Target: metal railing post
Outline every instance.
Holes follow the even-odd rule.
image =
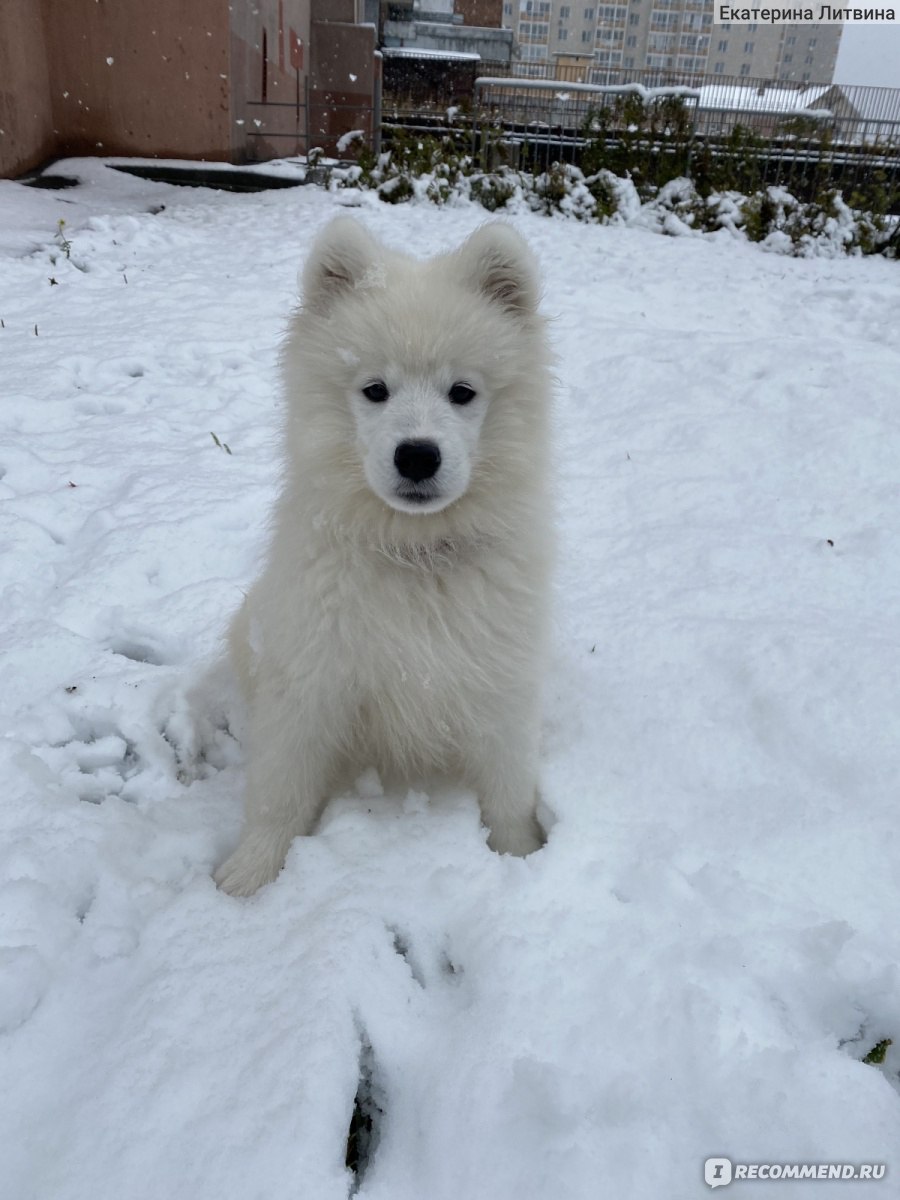
[[[378,70],[376,79],[373,100],[373,112],[372,116],[373,122],[373,152],[376,157],[381,154],[382,130],[382,93],[383,87],[382,72]]]

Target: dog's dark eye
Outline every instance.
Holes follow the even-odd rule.
[[[380,381],[375,381],[362,389],[362,394],[369,400],[374,403],[384,403],[389,397],[389,392],[385,384]]]
[[[456,383],[451,388],[448,394],[452,403],[459,405],[464,405],[469,403],[476,395],[475,390],[466,384],[462,383]]]

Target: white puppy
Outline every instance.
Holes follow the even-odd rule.
[[[525,242],[506,224],[485,224],[454,253],[422,262],[382,247],[352,218],[333,220],[313,245],[304,274],[302,307],[293,322],[284,356],[287,408],[287,478],[277,506],[269,561],[230,630],[231,653],[249,706],[246,824],[240,844],[215,875],[221,889],[246,896],[277,876],[293,837],[311,833],[330,794],[367,766],[398,782],[441,776],[470,786],[478,796],[492,849],[524,856],[543,844],[536,814],[539,693],[547,621],[552,532],[548,479],[550,390],[545,325],[539,313],[536,267]]]

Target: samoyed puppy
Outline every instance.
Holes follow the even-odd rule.
[[[247,896],[277,876],[293,838],[312,832],[328,798],[368,766],[398,782],[445,778],[475,791],[494,851],[525,856],[544,842],[536,814],[540,684],[547,627],[552,528],[548,481],[550,396],[547,342],[535,262],[525,242],[505,223],[484,224],[455,252],[422,262],[382,246],[354,219],[340,216],[325,228],[311,249],[303,276],[302,305],[292,322],[284,353],[287,471],[265,569],[230,629],[230,652],[247,704],[248,768],[245,827],[238,846],[214,875],[221,889]]]

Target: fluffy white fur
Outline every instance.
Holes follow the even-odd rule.
[[[525,856],[543,843],[536,815],[539,693],[548,609],[548,580],[552,539],[548,488],[549,398],[548,356],[534,261],[525,243],[508,225],[483,225],[454,253],[423,262],[381,247],[357,221],[344,217],[331,222],[313,246],[304,274],[302,307],[294,318],[284,356],[287,403],[287,478],[277,507],[268,562],[233,624],[229,644],[249,709],[246,824],[240,844],[215,874],[221,889],[247,896],[278,874],[293,837],[311,833],[330,794],[369,765],[399,783],[444,777],[475,790],[494,850]],[[440,447],[441,467],[432,479],[411,486],[393,465],[397,444],[420,438]],[[468,403],[453,404],[448,392],[461,382],[476,394]],[[375,380],[383,384],[390,398],[375,403],[361,392]]]

